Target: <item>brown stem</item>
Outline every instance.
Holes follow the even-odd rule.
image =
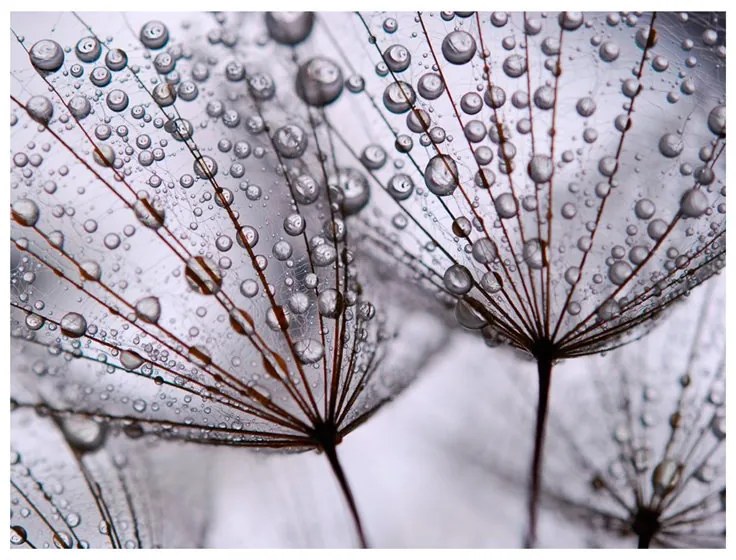
[[[532,548],[536,545],[537,533],[538,504],[541,484],[542,460],[547,413],[553,361],[550,356],[545,353],[537,356],[539,390],[534,448],[530,476],[528,510],[528,525],[525,543],[525,548]]]
[[[646,549],[650,548],[650,543],[653,536],[654,535],[650,534],[643,533],[639,535],[638,542],[638,548],[641,549]]]
[[[336,446],[334,442],[326,443],[322,441],[322,448],[338,481],[351,513],[356,529],[361,548],[369,548],[369,546],[363,529],[361,520],[354,498],[353,494],[337,455]]]

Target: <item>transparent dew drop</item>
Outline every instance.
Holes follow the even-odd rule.
[[[659,145],[660,154],[668,158],[674,158],[681,154],[684,148],[684,144],[682,140],[677,134],[667,133],[660,138]]]
[[[30,48],[29,55],[31,63],[37,70],[45,72],[55,72],[64,64],[64,52],[59,43],[49,39],[45,39],[37,42]]]
[[[582,97],[576,104],[576,109],[579,115],[583,117],[589,117],[593,115],[597,107],[595,101],[590,97]]]
[[[612,319],[619,315],[621,311],[619,304],[614,300],[612,299],[605,302],[601,305],[597,315],[600,321],[607,321]]]
[[[409,175],[402,173],[397,173],[390,178],[387,184],[387,190],[390,195],[393,198],[400,201],[408,199],[414,191],[414,184],[413,180]]]
[[[383,96],[383,103],[387,110],[395,114],[401,114],[409,111],[416,101],[416,95],[413,88],[409,83],[401,81],[393,81],[385,88]]]
[[[425,183],[429,190],[437,196],[447,196],[452,195],[458,185],[459,178],[457,165],[449,155],[439,154],[430,159],[425,169],[424,176]]]
[[[292,159],[301,157],[305,152],[308,145],[308,137],[302,128],[293,124],[288,124],[277,129],[273,136],[273,141],[275,149],[283,158]]]
[[[493,85],[485,89],[484,102],[490,107],[494,109],[499,109],[505,104],[506,100],[506,93],[502,88],[498,86]]]
[[[70,338],[80,338],[86,333],[87,327],[87,323],[85,319],[81,314],[74,312],[69,312],[63,316],[60,323],[62,334]]]
[[[537,238],[528,240],[524,245],[522,253],[524,261],[530,269],[542,269],[547,263],[545,242]]]
[[[668,494],[674,490],[679,482],[682,471],[682,466],[669,459],[665,459],[656,466],[652,474],[652,485],[655,495],[662,497]]]
[[[494,204],[495,209],[499,217],[503,219],[511,218],[517,215],[518,209],[518,203],[515,197],[510,193],[503,193],[495,199]]]
[[[260,101],[267,101],[276,95],[276,85],[270,75],[262,72],[257,72],[248,76],[248,90],[252,96]]]
[[[487,293],[492,294],[499,292],[503,287],[503,282],[501,276],[497,272],[493,271],[487,271],[482,277],[480,283],[481,288]]]
[[[284,261],[290,258],[292,254],[293,250],[291,246],[288,242],[284,240],[280,240],[274,244],[272,249],[272,253],[275,258],[280,261]]]
[[[292,46],[301,43],[310,35],[314,24],[314,12],[267,12],[265,15],[265,21],[267,30],[270,37],[279,44]]]
[[[555,103],[555,94],[554,90],[551,86],[543,85],[538,88],[534,93],[533,98],[534,103],[540,110],[549,110],[553,108]]]
[[[110,71],[119,71],[127,66],[128,59],[127,54],[124,50],[117,48],[113,48],[108,50],[105,56],[105,64]]]
[[[54,531],[53,536],[53,542],[56,548],[61,549],[71,549],[73,546],[73,538],[68,532],[64,531]]]
[[[635,203],[635,213],[638,219],[649,220],[656,212],[656,207],[654,203],[649,199],[641,199]]]
[[[361,172],[354,168],[343,168],[338,171],[337,177],[331,179],[331,183],[335,184],[342,190],[342,211],[345,216],[349,216],[357,214],[368,204],[370,197],[370,190],[367,178]]]
[[[86,118],[91,113],[91,103],[84,95],[75,95],[70,100],[67,106],[73,117],[79,120]]]
[[[319,312],[322,316],[330,318],[336,318],[340,316],[344,307],[342,295],[336,290],[331,288],[327,288],[319,294],[317,299]]]
[[[387,48],[384,53],[384,60],[389,69],[393,72],[397,73],[402,72],[410,66],[411,62],[411,55],[407,48],[402,45],[396,44]]]
[[[145,226],[152,229],[157,229],[164,225],[165,215],[163,204],[158,198],[150,199],[146,192],[139,194],[137,199],[133,206],[134,212],[139,221]]]
[[[109,92],[106,97],[106,103],[109,109],[115,112],[122,112],[128,107],[129,101],[128,95],[122,90],[118,89],[114,89]]]
[[[417,93],[423,98],[427,100],[433,100],[438,98],[444,93],[444,84],[440,75],[435,73],[429,72],[431,73],[426,73],[421,76],[417,84]]]
[[[292,213],[284,219],[283,226],[286,233],[291,236],[296,236],[301,235],[305,231],[306,225],[306,221],[303,216],[297,213]]]
[[[157,297],[153,296],[148,296],[141,299],[135,304],[135,315],[142,321],[153,324],[157,323],[161,315],[161,303]]]
[[[165,46],[169,39],[169,31],[165,24],[160,21],[155,20],[147,22],[143,25],[140,31],[139,38],[142,44],[147,48],[156,50]]]
[[[609,280],[616,285],[623,285],[632,273],[633,271],[630,265],[623,261],[617,261],[609,267],[608,274]]]
[[[479,313],[464,299],[459,299],[455,306],[455,316],[459,324],[466,328],[474,330],[480,329],[487,325],[487,322],[483,316]]]
[[[24,198],[13,201],[11,205],[11,214],[14,221],[23,226],[28,227],[33,227],[38,221],[40,214],[39,207],[33,200]]]
[[[120,357],[120,362],[123,367],[128,370],[132,371],[136,369],[142,365],[145,360],[136,352],[132,350],[126,349],[121,352]]]
[[[196,292],[206,295],[212,295],[220,290],[222,283],[222,274],[216,264],[212,262],[209,258],[202,256],[196,256],[188,260],[185,270],[185,278],[190,288]]]
[[[449,292],[455,295],[463,295],[469,292],[473,285],[472,277],[467,268],[462,265],[456,264],[449,266],[443,276],[443,281],[445,286]]]
[[[298,203],[307,205],[315,202],[320,197],[321,188],[318,182],[310,175],[300,175],[293,184],[294,189],[293,196]]]
[[[44,318],[34,313],[31,313],[26,316],[25,321],[27,327],[31,330],[35,331],[40,329],[45,323]]]
[[[173,84],[165,83],[160,83],[153,88],[151,95],[154,101],[160,107],[164,108],[172,105],[175,103],[177,95],[176,89]]]
[[[266,323],[271,330],[276,331],[285,331],[288,327],[290,323],[290,312],[285,308],[281,306],[277,306],[274,308],[269,308],[266,314]]]
[[[601,59],[606,62],[613,62],[618,58],[620,53],[620,49],[618,45],[612,41],[607,41],[602,43],[599,49],[599,55]]]
[[[98,165],[105,167],[112,167],[114,164],[116,159],[114,149],[110,145],[105,144],[97,146],[93,153],[93,158]]]
[[[189,121],[181,118],[168,120],[163,127],[165,131],[172,135],[173,138],[178,141],[185,141],[191,139],[193,134],[193,127]]]
[[[308,105],[315,107],[323,107],[335,101],[340,95],[343,89],[343,77],[340,68],[331,60],[321,57],[314,57],[301,65],[297,73],[296,82],[296,91],[300,98]]]
[[[100,265],[95,261],[91,261],[87,260],[80,263],[79,268],[80,274],[84,280],[93,281],[99,281],[102,271]]]
[[[680,211],[685,218],[697,218],[703,215],[709,207],[707,196],[705,194],[701,189],[693,188],[685,192],[680,201]]]
[[[54,108],[52,102],[45,96],[38,95],[30,98],[26,104],[26,109],[29,116],[38,123],[45,126],[49,123],[54,113]]]
[[[16,525],[11,525],[10,530],[10,541],[11,545],[19,546],[25,544],[28,539],[28,535],[26,530],[22,526]]]
[[[306,313],[309,310],[311,303],[309,296],[303,292],[295,292],[289,297],[288,302],[288,306],[291,311],[296,314],[299,315]]]
[[[244,248],[248,247],[253,248],[257,245],[259,240],[259,236],[258,232],[254,227],[246,225],[241,228],[236,235],[236,239],[238,243],[238,245]]]
[[[208,366],[212,363],[212,358],[208,350],[202,346],[198,345],[194,345],[189,348],[188,353],[188,357],[191,362],[200,367],[204,368]]]
[[[725,105],[720,105],[711,110],[708,117],[708,126],[711,132],[719,136],[725,136],[726,132],[726,109]]]
[[[474,37],[467,32],[461,30],[457,30],[449,33],[443,40],[441,48],[443,55],[448,62],[457,65],[461,65],[470,61],[476,53],[477,46]]]
[[[460,216],[453,220],[452,227],[452,233],[458,237],[465,238],[469,236],[472,231],[472,225],[469,219],[463,216]]]
[[[324,348],[321,343],[313,339],[303,339],[295,342],[294,345],[294,351],[300,361],[304,364],[310,364],[318,362],[324,356]]]
[[[91,37],[84,37],[78,41],[75,47],[75,52],[79,60],[86,63],[95,62],[100,56],[102,51],[102,47],[99,41],[95,37],[89,36]]]
[[[239,308],[233,308],[230,314],[230,323],[234,331],[241,335],[250,336],[255,332],[254,322],[251,316],[245,311]]]
[[[642,263],[647,257],[649,252],[646,246],[639,245],[635,245],[629,252],[629,259],[634,265],[638,265]]]
[[[575,31],[582,25],[584,21],[584,17],[582,13],[578,12],[562,12],[558,17],[558,21],[561,28],[566,31]]]
[[[366,147],[361,154],[360,159],[364,166],[369,169],[374,170],[380,169],[386,163],[387,155],[385,150],[380,145],[373,144]]]
[[[70,416],[62,420],[60,426],[65,438],[74,449],[81,452],[92,452],[97,450],[105,443],[107,432],[107,426],[91,419],[80,416]]]
[[[494,262],[498,257],[498,250],[495,242],[487,238],[482,238],[473,243],[472,250],[472,256],[479,264],[486,264]]]
[[[196,175],[201,179],[212,179],[217,175],[218,167],[214,159],[209,156],[202,156],[194,161],[193,168]]]
[[[506,58],[503,63],[503,69],[506,75],[512,78],[517,78],[523,75],[527,70],[525,58],[521,55],[515,54]]]
[[[252,279],[247,279],[242,282],[240,286],[240,290],[241,294],[248,298],[251,298],[258,294],[259,288],[258,283]]]
[[[542,155],[534,155],[531,159],[528,165],[528,172],[529,176],[536,184],[540,184],[548,182],[551,179],[554,169],[552,160],[548,156]]]
[[[713,417],[711,424],[711,431],[716,438],[721,442],[726,436],[726,419],[724,415],[720,414]]]
[[[460,105],[463,112],[469,115],[473,115],[479,113],[483,106],[483,100],[480,95],[474,92],[468,92],[461,97]]]

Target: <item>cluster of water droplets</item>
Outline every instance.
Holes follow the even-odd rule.
[[[370,228],[392,238],[388,252],[403,262],[402,268],[449,302],[469,294],[505,325],[502,330],[571,341],[576,335],[589,338],[592,348],[627,331],[637,315],[649,315],[724,266],[725,236],[725,70],[724,23],[718,15],[628,13],[624,14],[428,12],[395,17],[361,13],[353,25],[366,44],[372,62],[351,61],[353,68],[361,68],[366,90],[327,112],[337,122],[342,121],[341,107],[360,107],[372,141],[351,144],[363,167],[390,197],[375,196]],[[349,52],[351,41],[334,37],[323,42],[325,51]],[[502,287],[495,294],[483,288],[484,276]],[[465,326],[475,329],[490,322],[474,316]],[[489,327],[489,342],[500,333]],[[521,337],[511,337],[512,344],[523,345]],[[492,243],[495,251],[484,251],[485,242]]]

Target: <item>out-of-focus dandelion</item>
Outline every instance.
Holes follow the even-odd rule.
[[[527,544],[534,544],[546,415],[553,364],[558,360],[602,352],[644,335],[664,309],[716,273],[725,265],[725,20],[721,14],[555,14],[444,12],[440,13],[335,15],[320,17],[321,50],[342,61],[354,73],[352,103],[329,107],[326,120],[340,143],[379,185],[371,206],[358,216],[367,246],[401,265],[409,277],[455,307],[460,324],[479,331],[490,346],[507,344],[533,357],[538,365],[538,409],[530,481]],[[365,131],[362,141],[341,132],[349,109]],[[352,24],[355,33],[335,32]]]
[[[11,99],[13,165],[11,169],[12,271],[11,315],[15,360],[21,360],[24,344],[49,349],[44,369],[14,395],[16,408],[40,407],[59,418],[87,418],[136,438],[147,435],[198,443],[283,450],[320,449],[327,456],[346,498],[363,546],[366,542],[356,506],[335,449],[340,440],[413,379],[418,367],[440,342],[440,331],[421,311],[400,313],[403,304],[386,294],[387,313],[380,313],[367,297],[370,270],[359,273],[348,240],[345,217],[360,211],[369,200],[368,181],[361,171],[343,164],[334,150],[334,135],[323,124],[323,107],[342,95],[343,75],[332,61],[315,57],[295,62],[280,45],[294,45],[310,35],[312,15],[171,16],[177,26],[139,16],[75,15],[60,15],[50,29],[37,25],[36,16],[15,15]],[[404,340],[389,352],[386,344],[399,325]]]
[[[586,357],[560,370],[559,387],[551,401],[547,457],[543,474],[541,543],[568,547],[572,538],[587,546],[723,547],[725,543],[725,343],[723,302],[725,282],[721,278],[676,306],[669,321],[648,337],[602,357]],[[433,422],[450,423],[443,440],[468,466],[484,472],[489,485],[501,480],[506,485],[523,487],[524,446],[517,445],[519,430],[534,422],[528,415],[533,396],[518,373],[502,376],[505,392],[494,392],[498,384],[476,375],[476,385],[485,383],[490,395],[487,409],[476,407],[458,418],[429,418]],[[447,401],[468,399],[459,388]]]
[[[143,520],[150,512],[151,503],[141,503],[147,495],[131,482],[126,454],[109,454],[103,447],[107,434],[105,425],[88,419],[47,417],[40,418],[30,410],[19,409],[12,413],[12,439],[10,463],[10,542],[13,547],[44,548],[140,548],[160,545],[152,531],[153,524]]]

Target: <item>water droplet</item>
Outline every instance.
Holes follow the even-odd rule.
[[[135,307],[136,314],[138,318],[145,322],[153,324],[157,323],[160,317],[161,311],[160,300],[154,296],[149,296],[139,300],[136,304]]]
[[[188,260],[185,270],[185,277],[188,284],[191,289],[199,293],[206,295],[210,295],[219,291],[222,283],[222,275],[218,267],[209,258],[202,256],[196,256]]]
[[[444,84],[440,76],[435,73],[425,73],[420,78],[417,85],[417,90],[420,96],[427,100],[434,100],[441,96],[444,91]]]
[[[416,95],[411,85],[406,82],[398,81],[389,84],[384,90],[383,99],[384,106],[391,112],[395,114],[401,114],[406,112],[412,107],[416,100]]]
[[[684,143],[680,137],[671,133],[667,133],[662,136],[659,142],[659,149],[662,155],[669,158],[677,157],[683,151]]]
[[[120,362],[122,366],[128,370],[132,371],[138,368],[144,363],[144,359],[136,352],[132,350],[126,349],[121,352],[120,357]]]
[[[450,195],[454,192],[458,185],[459,178],[457,165],[451,157],[443,154],[439,154],[430,159],[425,169],[424,176],[425,184],[432,193],[438,196],[446,196]]]
[[[548,156],[542,155],[534,155],[531,159],[528,165],[528,172],[529,176],[536,184],[540,184],[548,182],[551,179],[554,169],[552,161]]]
[[[294,347],[295,352],[300,361],[304,364],[311,364],[319,361],[324,356],[324,348],[321,343],[313,339],[303,339],[295,342]]]
[[[687,218],[697,218],[703,215],[709,207],[707,196],[705,194],[701,189],[693,188],[684,193],[680,201],[680,212]]]
[[[514,196],[510,193],[503,193],[495,199],[494,203],[495,209],[499,217],[503,219],[511,218],[517,215],[518,209],[518,203]]]
[[[388,193],[396,200],[405,200],[409,198],[413,192],[414,188],[414,182],[410,176],[402,173],[399,173],[392,176],[388,181],[387,188]]]
[[[37,41],[30,49],[29,54],[32,65],[39,71],[54,72],[58,70],[64,63],[64,53],[62,47],[55,41],[48,39]]]
[[[74,312],[70,312],[62,317],[60,324],[62,333],[66,336],[72,338],[77,338],[81,337],[86,333],[87,327],[87,323],[84,317],[80,314]]]
[[[314,12],[267,12],[265,15],[265,21],[268,33],[271,38],[278,43],[285,45],[295,45],[303,41],[308,37],[312,30],[314,22]]]
[[[472,277],[467,268],[462,265],[454,264],[449,267],[445,272],[443,278],[444,284],[448,291],[455,295],[463,295],[469,292],[473,285]]]
[[[337,99],[343,90],[343,77],[340,68],[331,60],[320,57],[314,57],[301,65],[297,73],[296,84],[297,95],[310,106],[321,107],[328,105]]]
[[[153,20],[144,24],[140,31],[139,37],[142,44],[149,49],[159,49],[166,45],[169,39],[169,32],[165,24],[160,21]]]
[[[277,151],[283,158],[292,159],[301,157],[306,150],[308,143],[308,137],[302,128],[293,124],[288,124],[277,129],[273,136],[274,145]]]
[[[29,116],[35,121],[44,126],[48,124],[52,117],[54,112],[54,108],[52,103],[47,97],[38,95],[40,96],[34,96],[29,99],[26,105],[26,109]]]
[[[446,35],[442,43],[441,49],[444,56],[447,61],[453,64],[460,65],[467,63],[472,59],[476,52],[476,43],[474,38],[469,33],[459,30],[455,30]]]
[[[26,198],[14,200],[11,206],[11,214],[14,220],[19,224],[26,227],[32,227],[37,223],[40,213],[38,206],[34,201]]]

